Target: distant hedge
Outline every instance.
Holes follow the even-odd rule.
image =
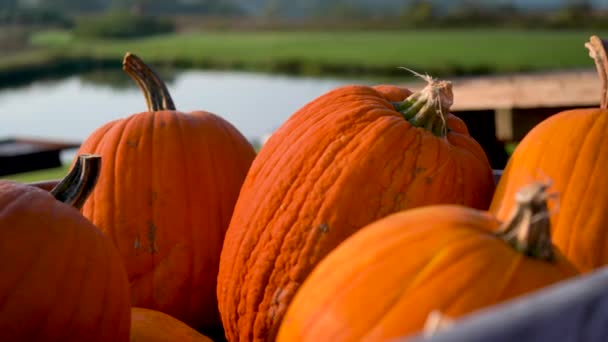
[[[113,12],[101,16],[89,17],[82,17],[77,20],[74,29],[75,36],[90,38],[132,38],[141,37],[164,33],[169,33],[175,31],[175,25],[173,21],[166,19],[133,14],[126,12]]]
[[[20,8],[14,9],[4,8],[0,8],[0,25],[33,25],[68,28],[72,26],[73,23],[71,18],[63,13],[55,9],[44,7],[38,8]]]

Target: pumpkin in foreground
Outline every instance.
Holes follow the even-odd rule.
[[[0,314],[0,341],[128,341],[130,316],[129,287],[126,274],[118,252],[110,241],[77,210],[95,184],[99,170],[99,156],[80,156],[73,169],[52,193],[28,185],[7,181],[0,181],[0,275],[0,296],[2,303]]]
[[[212,342],[211,339],[201,334],[184,323],[167,314],[155,310],[133,307],[131,311],[131,319],[130,342],[167,342],[171,341],[180,342]]]
[[[99,183],[82,209],[83,214],[99,227],[118,247],[125,265],[131,286],[132,305],[162,311],[197,329],[221,327],[215,292],[220,253],[225,233],[242,183],[255,154],[252,146],[236,128],[219,116],[203,111],[184,113],[176,110],[166,86],[156,73],[135,55],[127,54],[124,60],[124,70],[139,84],[148,102],[148,111],[110,122],[94,131],[81,146],[80,153],[96,153],[103,156],[104,164]]]
[[[494,187],[492,171],[482,148],[468,133],[464,122],[449,113],[452,97],[451,83],[428,78],[425,88],[415,94],[406,89],[386,85],[374,87],[353,85],[337,88],[315,99],[292,115],[270,138],[258,154],[243,185],[226,237],[221,256],[217,287],[220,312],[228,341],[273,341],[287,306],[300,285],[315,265],[338,244],[365,225],[394,212],[425,205],[443,203],[455,203],[482,209],[489,206]]]
[[[608,263],[608,180],[608,93],[602,93],[601,108],[585,108],[569,110],[558,113],[546,119],[530,130],[518,145],[510,158],[498,184],[490,210],[499,218],[505,219],[515,205],[510,200],[516,191],[525,183],[538,179],[552,182],[550,190],[557,194],[557,200],[550,206],[553,241],[578,268],[584,271],[591,271]],[[599,38],[594,36],[586,46],[590,49],[590,54],[594,57],[603,85],[604,92],[608,87],[608,63],[604,46]]]
[[[455,205],[428,206],[394,214],[371,224],[341,244],[318,265],[304,283],[291,304],[283,321],[278,337],[278,342],[297,341],[376,341],[404,337],[422,330],[430,313],[438,311],[450,317],[457,317],[577,275],[577,270],[552,246],[546,200],[546,184],[534,183],[518,190],[515,202],[515,211],[508,221],[501,223],[487,212]]]

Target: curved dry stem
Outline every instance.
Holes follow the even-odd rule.
[[[585,46],[589,51],[589,56],[594,60],[599,77],[600,77],[601,83],[600,105],[602,109],[608,109],[608,57],[606,52],[607,50],[607,43],[595,35],[591,36],[589,42],[585,42]]]
[[[447,136],[448,128],[446,118],[453,103],[453,98],[452,83],[449,81],[437,80],[428,75],[423,75],[409,69],[401,67],[427,82],[427,85],[421,90],[410,95],[404,101],[393,103],[394,108],[411,124],[416,127],[421,127],[426,129],[435,135],[441,137]]]
[[[101,167],[101,155],[84,154],[78,156],[74,166],[65,178],[50,191],[57,200],[79,209],[84,205],[84,203],[95,186],[97,182]]]
[[[515,200],[517,204],[509,220],[502,224],[497,235],[516,249],[524,254],[541,260],[550,261],[554,260],[555,256],[553,245],[551,239],[550,215],[547,204],[547,199],[554,196],[546,191],[552,185],[548,183],[535,182],[524,187],[517,192],[515,196]]]
[[[155,71],[151,67],[147,65],[137,56],[128,52],[127,52],[123,60],[123,69],[138,85],[144,94],[149,112],[153,112],[161,110],[176,110],[175,105],[165,84]]]

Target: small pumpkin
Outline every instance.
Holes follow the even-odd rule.
[[[94,131],[79,148],[80,153],[95,153],[104,156],[104,165],[98,184],[81,211],[114,242],[121,254],[130,281],[132,305],[162,311],[197,329],[221,327],[215,292],[220,253],[224,237],[240,188],[255,154],[253,147],[235,127],[219,116],[205,111],[181,112],[177,110],[165,85],[155,72],[134,54],[126,53],[122,67],[140,86],[147,100],[148,111],[131,115],[108,123]]]
[[[296,112],[271,136],[254,161],[241,190],[223,247],[218,278],[218,303],[227,338],[231,341],[270,341],[274,339],[287,306],[300,285],[315,265],[342,241],[365,225],[394,212],[425,205],[443,203],[456,203],[482,209],[489,206],[494,187],[492,171],[482,147],[469,135],[464,122],[449,113],[452,97],[451,83],[427,77],[427,87],[415,93],[403,88],[387,85],[373,87],[354,85],[337,88],[315,99]]]
[[[167,314],[155,310],[133,307],[131,310],[131,319],[130,342],[168,342],[172,341],[179,342],[213,342],[210,338],[201,334],[184,323]]]
[[[0,341],[128,341],[130,320],[129,284],[120,256],[111,242],[76,209],[83,203],[97,179],[100,160],[98,156],[79,156],[74,168],[51,193],[31,186],[10,181],[0,180],[0,275],[0,295],[2,306],[0,313]]]
[[[507,164],[498,184],[490,209],[499,218],[506,218],[514,205],[509,200],[522,185],[535,179],[548,180],[552,183],[550,190],[558,195],[558,201],[551,205],[551,216],[553,241],[572,262],[583,271],[591,271],[608,263],[608,232],[605,228],[608,222],[608,176],[608,134],[608,63],[603,43],[597,36],[593,36],[586,45],[595,61],[603,84],[600,108],[582,108],[563,111],[549,117],[530,130],[518,145]]]
[[[508,221],[500,222],[488,212],[456,205],[443,205],[422,207],[394,214],[372,223],[345,241],[320,262],[298,291],[283,320],[277,341],[379,341],[403,337],[422,331],[430,314],[437,311],[450,318],[458,317],[478,309],[492,305],[577,275],[579,271],[551,245],[549,219],[546,201],[546,184],[534,183],[520,189],[515,200],[515,211]]]

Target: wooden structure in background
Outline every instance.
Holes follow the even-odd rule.
[[[7,138],[0,141],[0,176],[41,169],[52,168],[61,166],[60,154],[62,150],[79,148],[80,144],[76,143],[62,142],[38,139],[18,138]]]
[[[472,136],[476,138],[485,149],[494,169],[503,169],[507,160],[507,155],[504,148],[506,143],[520,141],[529,130],[541,121],[554,114],[567,109],[599,106],[600,98],[600,81],[595,70],[591,67],[587,70],[503,75],[456,79],[452,80],[453,84],[454,101],[452,112],[463,119],[466,123]],[[410,89],[415,90],[421,89],[425,84],[416,82],[404,85]]]

